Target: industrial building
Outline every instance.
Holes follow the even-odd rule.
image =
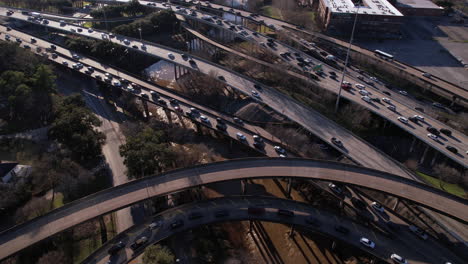
[[[328,33],[335,35],[349,35],[352,28],[356,13],[358,14],[357,22],[356,35],[364,35],[369,36],[387,34],[398,34],[400,27],[403,22],[403,14],[390,3],[386,0],[366,0],[354,2],[350,0],[320,0],[318,6],[317,15],[318,13],[318,20],[321,25],[322,29]]]
[[[397,0],[394,4],[396,8],[397,8],[406,16],[442,16],[445,12],[444,8],[439,6],[428,0]]]

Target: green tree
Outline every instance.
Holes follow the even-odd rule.
[[[124,163],[127,167],[128,171],[128,176],[132,177],[139,178],[159,172],[170,164],[172,159],[172,153],[165,142],[163,132],[154,130],[150,128],[146,128],[135,136],[128,139],[126,144],[120,146],[120,153],[124,158]]]
[[[175,258],[171,251],[166,247],[158,244],[156,245],[152,245],[146,248],[143,255],[143,263],[146,264],[170,264],[175,263]]]
[[[56,117],[51,126],[49,132],[49,136],[66,146],[70,150],[71,150],[74,157],[81,161],[89,161],[98,157],[101,153],[101,146],[104,142],[105,136],[101,133],[94,129],[94,127],[99,126],[101,122],[89,109],[84,107],[85,104],[80,95],[73,95],[63,100],[59,100],[56,107]]]
[[[56,92],[55,87],[55,81],[56,77],[53,72],[51,68],[49,66],[41,64],[36,68],[36,72],[35,73],[31,79],[31,81],[33,84],[32,86],[35,92],[38,92],[46,94]]]

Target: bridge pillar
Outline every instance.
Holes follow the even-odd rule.
[[[438,151],[435,151],[435,153],[432,160],[430,165],[431,167],[434,166],[435,163],[438,156]]]
[[[253,221],[251,220],[249,220],[249,233],[252,233],[253,231]]]
[[[175,80],[178,80],[177,70],[177,66],[178,65],[174,64],[174,76]]]
[[[291,199],[289,198],[291,198],[291,188],[292,178],[287,178],[287,198]]]
[[[145,100],[142,98],[140,98],[141,101],[144,109],[145,115],[146,120],[148,120],[150,116],[149,113],[148,105],[146,101],[147,100]]]
[[[426,146],[422,156],[421,157],[420,162],[419,160],[419,164],[422,164],[424,161],[426,157],[427,153],[429,149],[429,146]]]
[[[400,199],[396,198],[396,201],[393,207],[392,208],[393,211],[395,211],[399,204],[399,200]]]
[[[288,233],[289,237],[293,237],[295,234],[295,226],[293,225],[291,225],[291,228],[289,232]]]
[[[246,195],[247,192],[246,187],[247,184],[246,180],[241,180],[241,187],[242,195]]]
[[[410,147],[409,152],[410,153],[412,153],[416,144],[417,140],[417,138],[415,137],[413,137],[413,140]]]

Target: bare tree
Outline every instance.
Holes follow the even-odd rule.
[[[16,215],[16,219],[17,223],[26,221],[33,218],[46,214],[51,208],[50,203],[47,199],[46,199],[42,197],[40,198],[33,198],[17,211]]]
[[[50,251],[41,256],[38,261],[37,264],[41,264],[60,263],[69,263],[70,260],[69,259],[63,251],[60,251],[56,250],[54,251]]]
[[[462,183],[462,179],[465,177],[456,169],[451,167],[446,164],[437,164],[434,168],[434,172],[435,172],[439,179],[439,184],[440,188],[445,190],[444,185],[445,187],[445,183],[451,183],[455,184]]]

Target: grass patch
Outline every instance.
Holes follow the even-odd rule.
[[[101,246],[100,233],[99,235],[99,231],[96,235],[89,238],[83,239],[79,241],[74,242],[73,249],[74,252],[73,255],[74,256],[73,263],[79,263]]]
[[[442,189],[440,185],[440,180],[436,178],[420,172],[416,172],[423,180],[434,187],[438,189],[440,189],[454,195],[464,198],[466,198],[466,192],[458,185],[445,182],[444,181],[442,185],[443,187]]]
[[[281,17],[278,9],[272,6],[267,5],[267,6],[262,7],[261,12],[264,15],[277,19],[281,19]]]
[[[93,22],[85,22],[83,25],[83,27],[87,28],[91,28],[93,24],[91,23]]]
[[[62,193],[56,193],[54,197],[53,205],[53,209],[59,208],[60,207],[64,205],[63,199],[64,197]]]

